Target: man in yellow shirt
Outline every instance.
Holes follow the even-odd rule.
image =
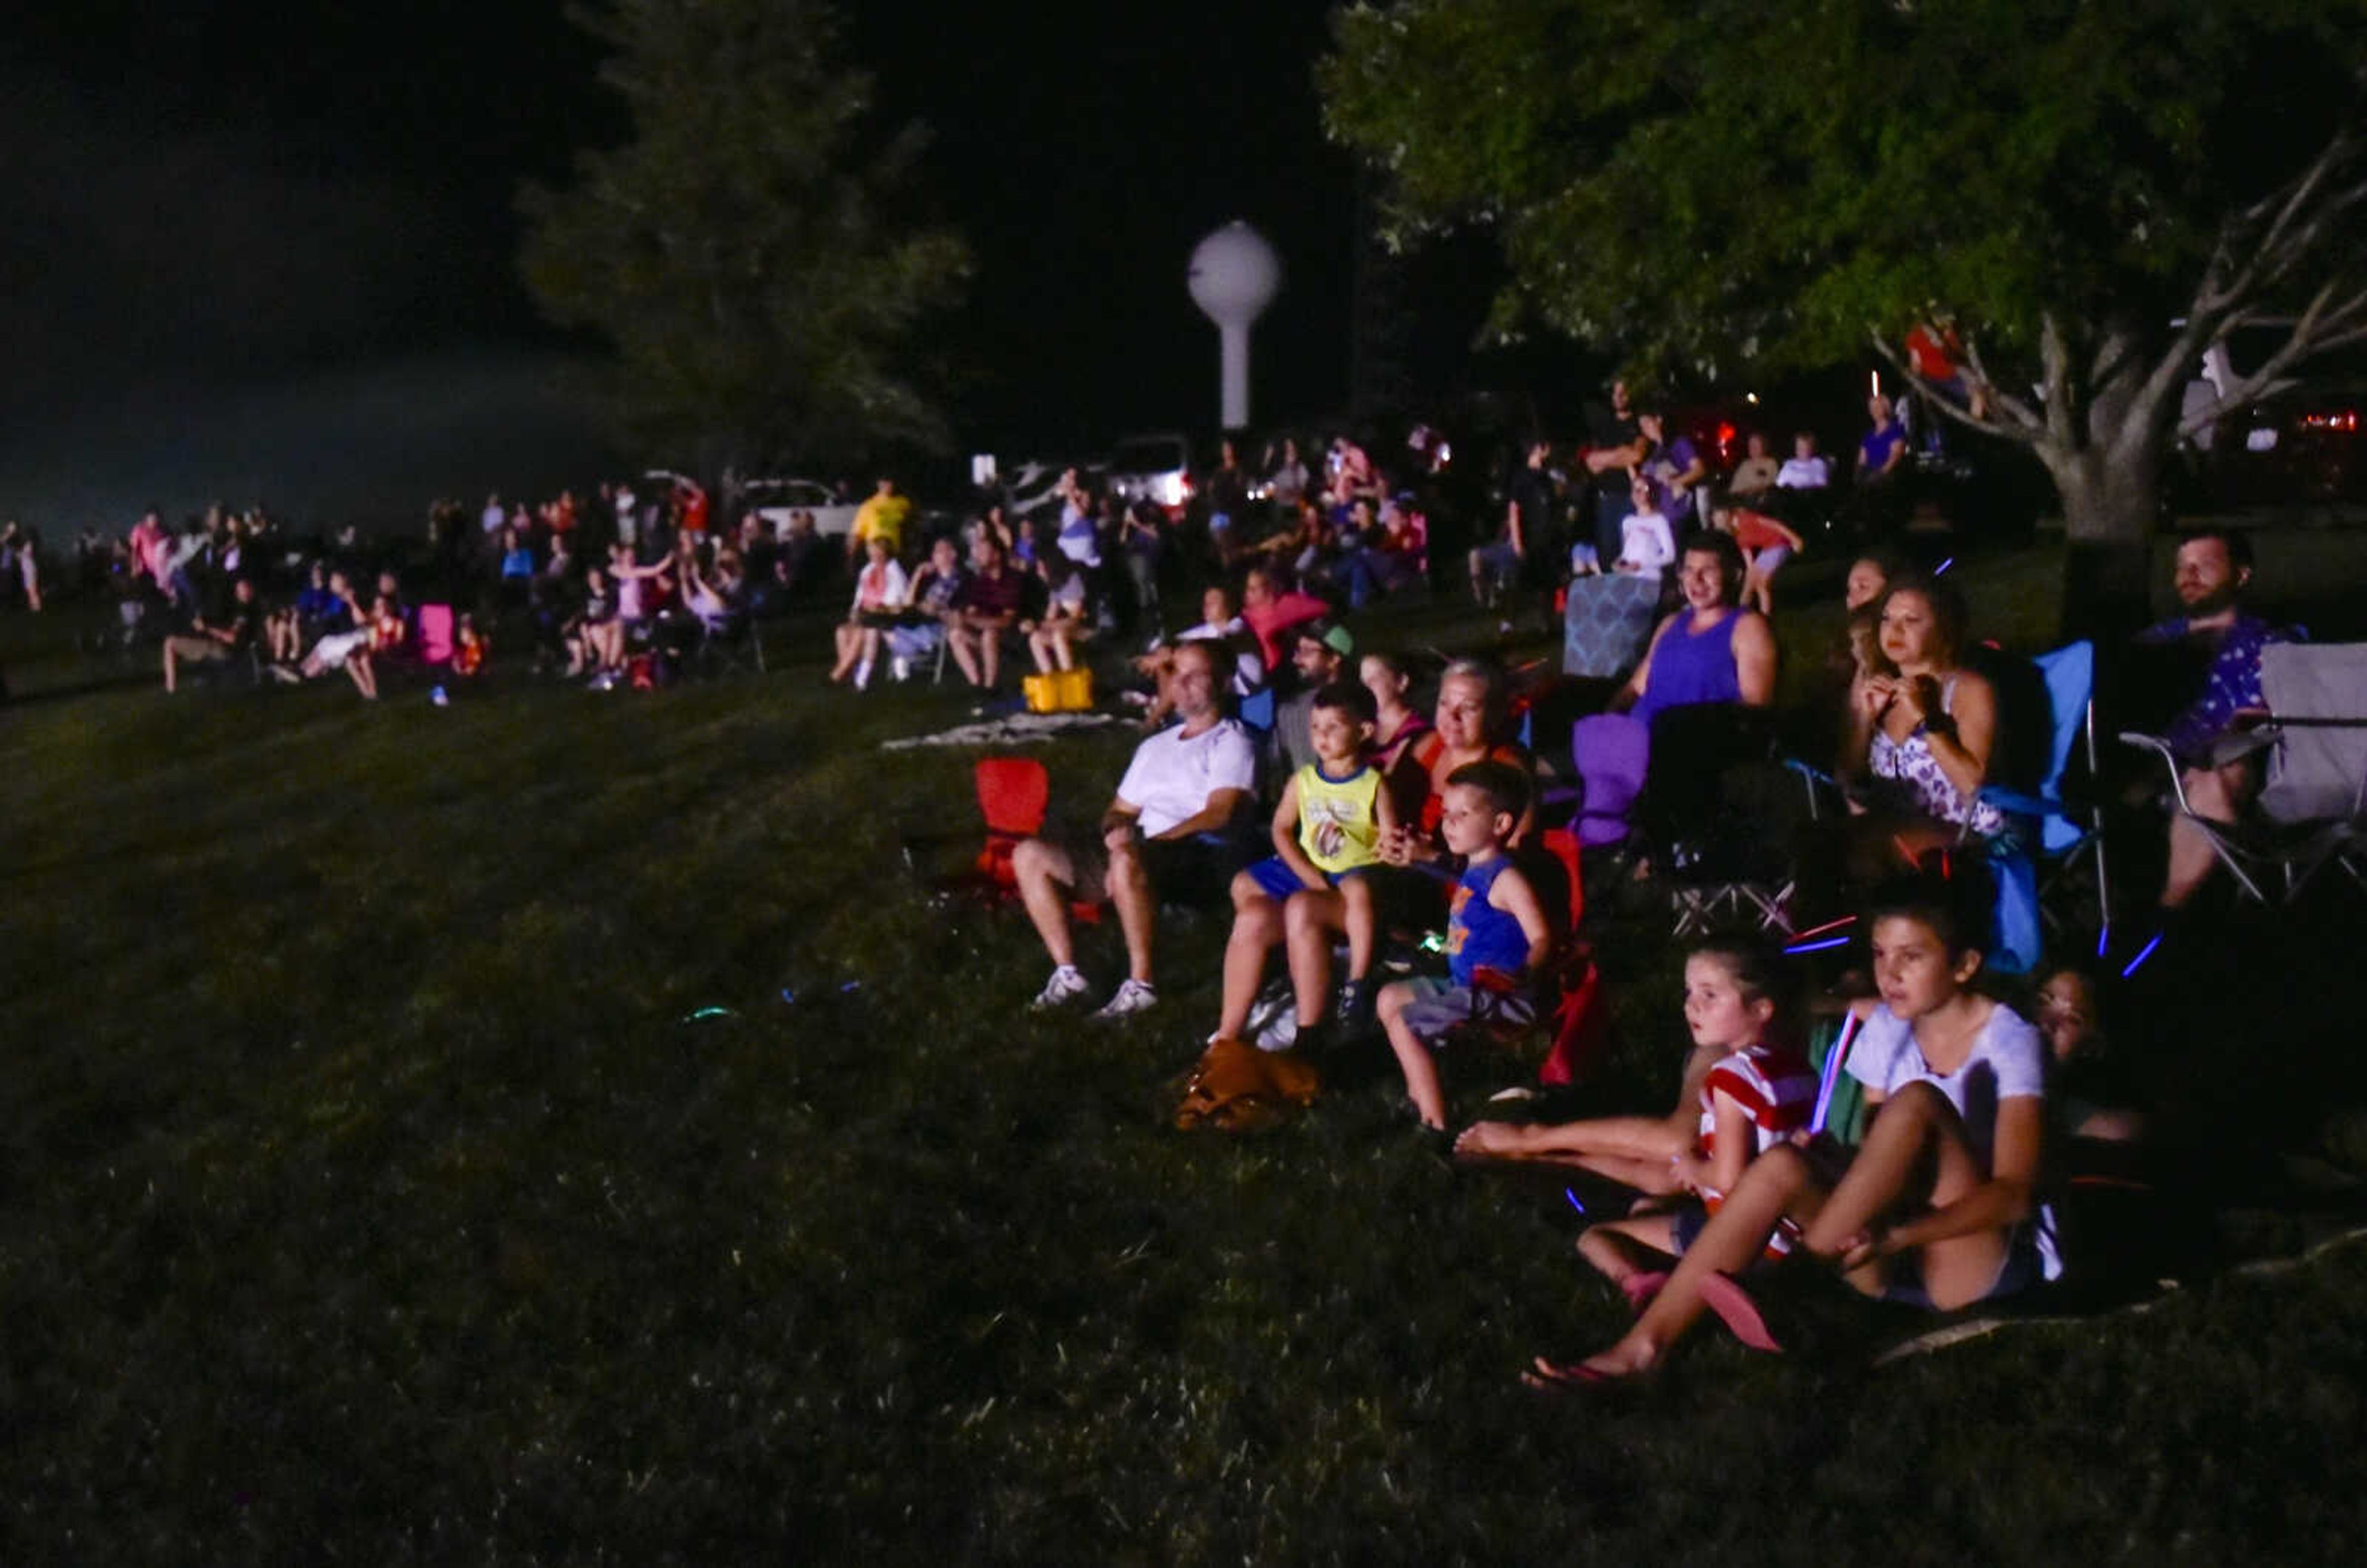
[[[901,554],[901,531],[912,507],[909,498],[898,493],[893,479],[880,478],[874,494],[859,505],[847,536],[846,550],[850,561],[862,557],[867,539],[878,536],[887,540],[891,557]]]

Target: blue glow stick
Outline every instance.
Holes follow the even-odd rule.
[[[1853,1011],[1849,1015],[1840,1033],[1828,1055],[1809,1128],[1811,1134],[1822,1134],[1826,1127],[1830,1103],[1836,1089],[1839,1074],[1860,1026],[1860,1017]]]
[[[1795,955],[1847,945],[1853,941],[1853,937],[1844,935],[1814,942],[1791,946],[1785,949],[1787,955]]]
[[[1949,557],[1939,567],[1934,570],[1933,576],[1942,575],[1954,565],[1954,558]]]
[[[2163,934],[2157,932],[2153,937],[2122,972],[2122,978],[2126,979],[2132,976],[2136,970],[2146,963],[2158,947],[2163,940]]]
[[[1581,1215],[1586,1214],[1586,1210],[1583,1204],[1579,1199],[1572,1189],[1565,1187],[1565,1196],[1572,1207]]]
[[[2096,957],[2101,960],[2105,956],[2109,947],[2110,932],[2109,925],[2103,925],[2100,930],[2096,946]]]

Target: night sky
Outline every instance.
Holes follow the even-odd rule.
[[[514,277],[513,197],[520,178],[562,176],[572,148],[617,135],[622,116],[594,83],[598,50],[552,3],[323,6],[305,2],[171,9],[109,0],[17,16],[0,68],[0,186],[11,214],[1,321],[18,371],[0,392],[0,504],[53,530],[109,521],[152,495],[174,512],[258,495],[290,512],[414,514],[431,494],[541,485],[601,466],[666,455],[604,453],[550,378],[570,346],[540,325]],[[1285,287],[1256,333],[1258,416],[1329,414],[1347,402],[1356,208],[1349,162],[1322,141],[1309,70],[1326,38],[1323,4],[1111,6],[1084,19],[1046,7],[850,6],[842,53],[875,72],[883,115],[928,121],[937,135],[923,169],[932,199],[972,240],[980,265],[968,303],[944,336],[966,372],[953,408],[964,448],[1089,450],[1130,429],[1213,426],[1216,341],[1182,286],[1191,243],[1227,219],[1248,218],[1284,253]],[[1421,352],[1453,355],[1478,305],[1469,286],[1428,310]]]

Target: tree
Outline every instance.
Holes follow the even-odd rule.
[[[2161,470],[2203,351],[2237,325],[2290,321],[2282,346],[2228,400],[2240,403],[2286,385],[2316,355],[2367,337],[2367,148],[2358,124],[2367,51],[2363,0],[1809,0],[1771,8],[1749,0],[1407,0],[1335,13],[1333,51],[1318,68],[1329,132],[1384,173],[1394,242],[1478,223],[1500,240],[1511,276],[1490,324],[1508,335],[1537,324],[1624,355],[1637,372],[1826,366],[1874,349],[1895,365],[1915,322],[1954,331],[1980,410],[1933,400],[1958,422],[2030,448],[2056,480],[2073,545],[2090,548],[2121,589],[2157,516]]]
[[[970,265],[968,248],[952,231],[906,221],[893,209],[926,138],[918,125],[868,141],[872,79],[832,62],[836,19],[818,0],[607,0],[574,18],[615,51],[601,75],[629,110],[633,134],[623,145],[580,154],[571,188],[527,187],[519,198],[527,227],[520,265],[530,292],[556,322],[592,328],[614,344],[619,408],[636,434],[719,462],[846,461],[892,443],[944,444],[943,423],[902,363],[919,324],[957,298]]]

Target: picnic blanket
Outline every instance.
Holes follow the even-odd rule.
[[[1016,713],[961,725],[940,732],[883,740],[880,744],[884,750],[902,750],[928,746],[1001,746],[1045,741],[1069,732],[1101,728],[1127,722],[1120,716],[1095,712],[1045,714]]]

